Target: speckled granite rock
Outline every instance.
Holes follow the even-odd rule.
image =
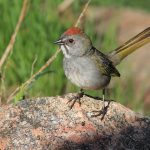
[[[67,103],[69,98],[73,94],[69,94],[62,97],[50,97],[30,99],[21,101],[17,106],[10,105],[8,106],[4,106],[0,108],[0,149],[16,149],[27,150],[31,149],[42,150],[55,150],[59,149],[61,150],[65,149],[68,150],[81,149],[85,150],[118,149],[131,149],[133,150],[150,149],[150,118],[141,115],[136,113],[125,107],[115,102],[110,102],[107,112],[104,116],[91,117],[92,111],[95,110],[100,110],[102,106],[102,101],[93,99],[86,96],[83,97],[81,106],[76,102],[72,110],[70,110]]]

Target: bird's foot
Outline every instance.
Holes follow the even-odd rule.
[[[102,116],[103,119],[104,117],[105,116],[107,111],[106,107],[104,108],[100,109],[102,110],[96,111],[92,111],[93,115],[91,115],[91,117],[95,117],[103,115]],[[102,118],[101,120],[103,120]]]
[[[92,117],[102,116],[101,119],[102,120],[103,120],[107,112],[110,102],[110,100],[107,105],[106,107],[104,102],[102,109],[98,111],[92,111],[93,115],[90,116]]]
[[[80,101],[84,94],[84,92],[82,91],[78,93],[70,98],[68,99],[70,100],[66,103],[68,103],[72,102],[70,106],[69,105],[70,109],[72,109],[74,105],[78,100],[79,105],[81,105],[81,101]]]

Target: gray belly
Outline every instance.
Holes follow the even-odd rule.
[[[91,89],[95,90],[103,88],[110,82],[110,77],[101,74],[101,73],[99,69],[90,58],[87,57],[83,58],[77,57],[79,58],[64,58],[63,62],[63,66],[64,68],[65,74],[70,81],[79,87],[85,89]]]

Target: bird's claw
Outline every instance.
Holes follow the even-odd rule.
[[[93,115],[91,115],[91,117],[95,117],[103,115],[102,116],[102,118],[101,119],[102,121],[107,111],[106,106],[104,109],[104,106],[101,110],[97,111],[92,111]],[[96,114],[95,115],[95,113],[96,113]]]
[[[103,120],[107,112],[110,102],[110,100],[106,106],[105,107],[105,102],[103,105],[101,110],[97,111],[92,111],[92,113],[98,113],[96,114],[91,115],[91,117],[103,116],[101,118],[101,120]]]
[[[81,101],[80,101],[84,94],[83,92],[78,93],[70,98],[69,98],[69,101],[67,102],[67,105],[69,103],[72,102],[72,104],[70,105],[70,109],[72,109],[76,101],[78,101],[79,105],[81,105]],[[73,101],[73,102],[72,102]]]

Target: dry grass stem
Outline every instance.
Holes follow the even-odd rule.
[[[17,87],[9,96],[7,99],[7,103],[8,103],[13,99],[16,94],[20,89],[20,87]]]
[[[5,94],[6,89],[5,84],[5,74],[4,76],[5,72],[1,72],[1,75],[0,80],[1,78],[0,83],[0,107],[2,103],[2,102],[5,98],[6,94],[5,96],[6,92]]]
[[[34,71],[35,63],[37,62],[38,56],[36,55],[33,61],[31,68],[31,75],[29,76],[32,76]]]
[[[8,98],[7,101],[7,103],[9,103],[21,88],[26,88],[29,84],[30,86],[30,83],[34,81],[35,77],[37,76],[49,66],[55,59],[60,51],[60,49],[57,49],[53,56],[50,58],[49,59],[39,70],[37,70],[39,71],[34,74],[25,82],[19,87],[16,88],[11,94]]]
[[[12,94],[11,92],[11,94],[8,98],[7,103],[10,102],[19,91],[20,89],[25,88],[25,90],[28,86],[29,85],[34,81],[36,76],[37,76],[47,68],[56,58],[60,51],[60,49],[57,49],[55,53],[54,53],[52,57],[50,57],[48,61],[34,74],[24,83],[19,87],[16,88]],[[88,0],[88,1],[85,5],[82,12],[81,13],[77,20],[75,24],[76,28],[81,22],[81,21],[83,18],[90,2],[92,0]]]
[[[9,55],[13,48],[16,38],[18,32],[23,21],[26,14],[28,2],[28,0],[24,0],[23,3],[23,4],[19,18],[15,29],[13,34],[12,35],[8,45],[6,48],[4,53],[1,59],[0,60],[0,70],[1,70],[3,65],[7,59]]]
[[[83,19],[84,21],[84,17],[88,7],[91,0],[88,0],[88,1],[85,5],[81,13],[80,14],[80,15],[77,20],[74,26],[77,27],[81,27],[82,25],[81,26]]]

